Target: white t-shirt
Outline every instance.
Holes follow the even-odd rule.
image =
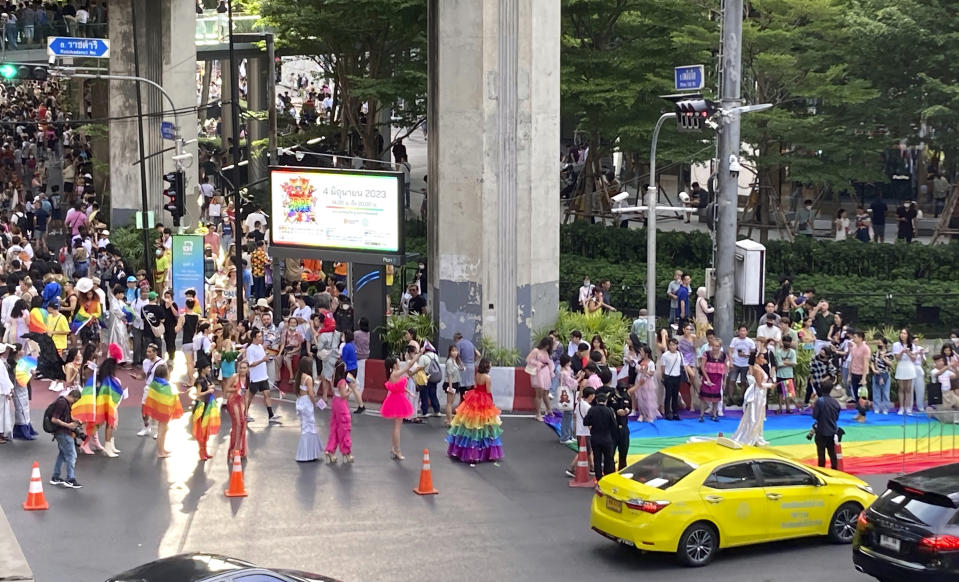
[[[749,338],[740,338],[737,336],[731,340],[729,346],[732,351],[732,362],[735,367],[748,367],[749,354],[757,348],[753,340]],[[747,355],[740,355],[741,352]]]
[[[932,372],[933,381],[937,379],[940,384],[942,394],[948,393],[951,389],[951,381],[955,374],[950,369],[945,369],[941,371],[934,369]]]
[[[576,427],[576,437],[583,436],[590,437],[590,427],[584,425],[583,421],[591,406],[590,404],[581,398],[577,404],[576,417],[575,415]]]
[[[262,361],[257,365],[250,367],[250,383],[268,381],[268,376],[266,362]],[[251,363],[265,359],[266,355],[264,348],[260,344],[249,344],[246,349],[246,362]]]
[[[683,364],[682,354],[678,352],[673,352],[667,351],[660,356],[660,363],[665,375],[673,377],[677,377],[681,375]]]
[[[781,341],[782,337],[781,329],[775,325],[771,326],[764,324],[758,327],[756,332],[757,338],[766,338],[775,340],[777,343]]]
[[[200,191],[204,197],[209,198],[213,196],[215,191],[213,185],[208,183],[202,183],[199,187]]]
[[[267,223],[267,219],[265,215],[261,212],[257,211],[248,215],[244,222],[244,224],[248,232],[252,232],[255,228],[255,223],[259,222],[264,225],[268,224]]]

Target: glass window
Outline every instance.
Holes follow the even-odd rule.
[[[873,507],[879,513],[915,524],[936,529],[952,519],[954,523],[959,515],[954,508],[948,508],[921,500],[908,493],[901,493],[891,489],[886,491],[874,502]]]
[[[733,489],[759,487],[760,485],[750,462],[744,462],[724,466],[717,469],[710,475],[704,483],[705,486],[716,489]]]
[[[667,489],[678,482],[695,469],[693,466],[677,458],[657,452],[647,456],[620,472],[623,476],[656,488]]]
[[[786,463],[773,461],[764,461],[759,463],[759,467],[763,480],[765,486],[787,486],[816,485],[818,482],[816,478],[805,470]]]

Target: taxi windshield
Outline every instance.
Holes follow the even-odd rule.
[[[620,472],[622,476],[654,488],[667,489],[678,482],[695,469],[695,467],[680,459],[658,452],[649,455]]]

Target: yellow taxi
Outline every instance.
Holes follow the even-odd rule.
[[[720,437],[667,448],[646,457],[617,473],[607,475],[597,484],[592,502],[590,524],[593,530],[607,538],[645,551],[674,552],[681,563],[688,566],[705,566],[723,548],[808,536],[828,536],[833,543],[851,543],[856,530],[858,516],[876,497],[868,484],[853,476],[835,470],[810,467],[793,461],[771,450],[745,445]]]

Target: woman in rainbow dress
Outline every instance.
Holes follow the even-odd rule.
[[[491,382],[489,374],[491,367],[490,359],[482,358],[476,368],[476,387],[466,393],[462,403],[458,406],[450,427],[447,439],[448,445],[448,455],[472,465],[477,462],[498,461],[504,457],[501,422],[499,417],[500,411],[494,404],[491,393]]]

